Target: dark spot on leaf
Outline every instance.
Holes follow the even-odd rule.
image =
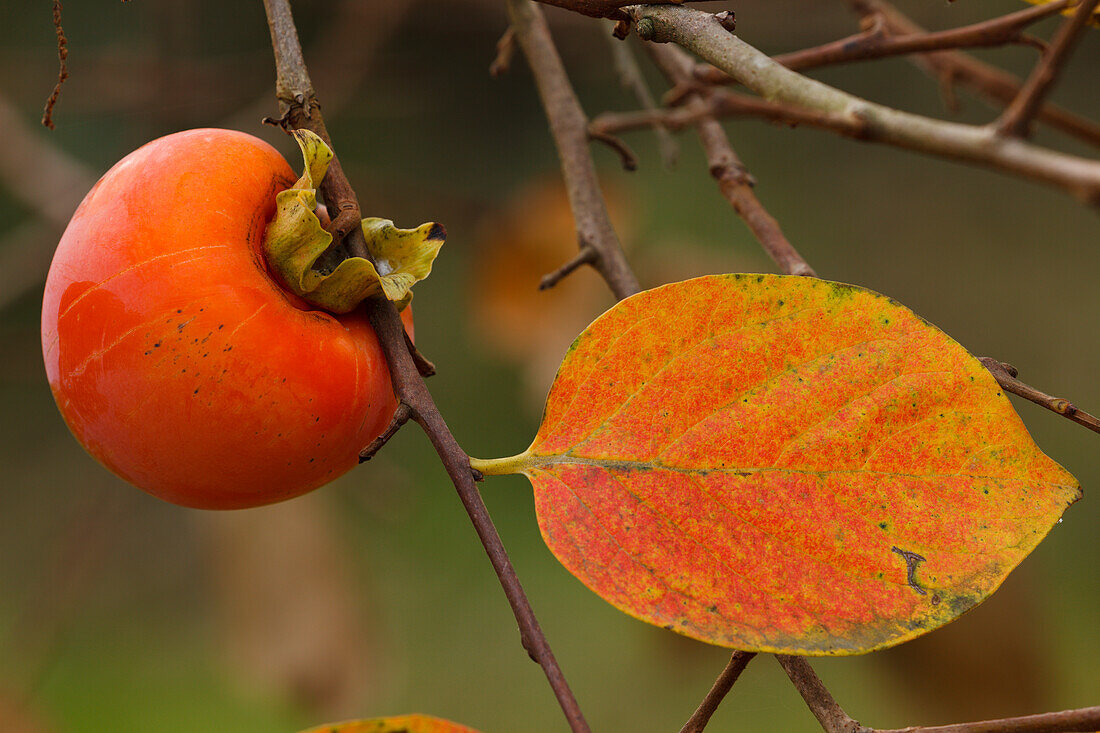
[[[916,579],[915,575],[920,563],[926,560],[923,556],[911,551],[904,550],[896,546],[892,546],[891,551],[899,555],[904,559],[907,569],[907,583],[920,595],[926,595],[926,591],[920,586]]]
[[[933,594],[933,595],[931,599],[931,603],[934,605],[938,605],[941,601],[942,600],[938,594]]]
[[[429,231],[426,237],[426,241],[437,241],[444,240],[446,236],[445,228],[441,224],[435,223]]]

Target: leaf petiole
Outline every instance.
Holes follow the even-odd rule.
[[[470,457],[470,466],[485,475],[500,475],[519,474],[536,462],[528,451],[514,456],[494,459],[481,459]]]

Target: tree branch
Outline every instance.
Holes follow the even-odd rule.
[[[1058,78],[1064,65],[1095,9],[1100,7],[1100,0],[1082,0],[1073,15],[1061,25],[1052,44],[1044,53],[1020,92],[997,122],[997,128],[1002,134],[1026,137],[1031,123]]]
[[[999,135],[992,126],[979,127],[936,120],[872,103],[791,71],[728,32],[710,14],[674,6],[632,6],[627,8],[642,37],[658,42],[673,42],[693,51],[766,99],[840,116],[860,126],[861,138],[952,159],[978,164],[1059,187],[1091,206],[1100,208],[1100,162],[1063,154]]]
[[[803,657],[777,654],[776,658],[800,693],[814,715],[827,733],[873,733],[873,731],[861,725],[844,712]]]
[[[702,733],[708,723],[720,704],[728,694],[732,687],[748,664],[757,654],[741,651],[734,651],[729,661],[700,705],[681,729],[679,733]]]
[[[1018,717],[939,726],[917,726],[898,729],[886,729],[876,730],[871,733],[1005,733],[1009,730],[1013,733],[1089,733],[1100,729],[1100,706]]]
[[[589,148],[588,120],[573,90],[541,10],[530,0],[508,0],[508,8],[517,39],[531,67],[557,149],[580,243],[590,247],[597,253],[592,265],[599,272],[614,294],[620,300],[639,291],[638,281],[623,255],[621,246],[609,218]]]
[[[772,59],[792,70],[801,70],[851,62],[885,58],[894,56],[969,47],[991,47],[1022,41],[1024,29],[1039,20],[1059,12],[1070,4],[1070,0],[1056,0],[1049,3],[1032,7],[986,21],[937,32],[891,33],[884,17],[877,15],[879,22],[874,22],[874,16],[868,16],[870,28],[858,34],[818,46],[776,56]],[[694,71],[696,78],[711,84],[726,84],[734,82],[731,76],[712,66],[702,66]]]
[[[1019,93],[1022,84],[1015,76],[961,52],[952,50],[927,53],[912,57],[913,61],[942,82],[949,91],[952,85],[963,85],[973,90],[995,106],[1009,105]],[[1047,102],[1038,110],[1037,119],[1094,146],[1100,146],[1100,125]],[[864,17],[882,17],[889,33],[899,35],[927,33],[924,29],[884,0],[847,0],[848,4]]]
[[[631,0],[538,0],[542,3],[559,7],[592,17],[620,20],[625,19],[621,7],[632,4]],[[654,0],[654,4],[679,4],[683,2],[711,2],[716,0]]]
[[[493,565],[519,625],[523,644],[531,657],[541,665],[573,731],[577,733],[586,733],[589,729],[549,647],[474,482],[468,456],[453,437],[426,387],[407,346],[404,327],[393,304],[383,299],[373,298],[364,305],[386,356],[395,393],[428,435],[449,475]],[[328,136],[301,53],[293,20],[287,0],[265,0],[277,69],[277,94],[284,107],[284,119],[290,127],[311,129],[327,141]],[[329,190],[348,192],[354,202],[354,194],[340,167],[334,164],[329,170],[325,180],[339,178]]]
[[[1053,397],[1017,379],[1017,372],[1015,368],[990,357],[979,357],[979,361],[992,373],[1004,390],[1044,407],[1093,431],[1100,433],[1100,419],[1079,409],[1068,400]]]

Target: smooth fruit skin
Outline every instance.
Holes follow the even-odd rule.
[[[338,317],[314,309],[279,287],[266,270],[260,249],[266,225],[275,212],[275,193],[292,185],[297,177],[276,150],[257,138],[234,131],[203,129],[172,134],[149,143],[120,161],[96,184],[75,213],[58,246],[46,284],[42,318],[43,349],[48,380],[59,408],[74,435],[92,455],[125,480],[160,498],[189,507],[227,509],[263,505],[303,494],[341,475],[357,463],[358,451],[384,430],[396,407],[383,353],[365,316],[360,312]]]

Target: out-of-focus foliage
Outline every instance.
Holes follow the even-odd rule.
[[[370,463],[306,500],[240,513],[211,515],[165,505],[118,481],[79,450],[57,414],[42,372],[38,330],[41,275],[60,231],[49,211],[80,200],[59,181],[93,179],[128,152],[156,136],[191,127],[224,125],[265,137],[296,163],[298,154],[289,137],[258,122],[275,111],[271,54],[261,4],[250,0],[165,0],[155,3],[65,3],[70,69],[50,134],[36,125],[58,70],[48,5],[0,4],[0,97],[9,149],[0,154],[0,337],[0,683],[4,731],[16,716],[38,731],[290,731],[381,711],[425,710],[484,730],[560,731],[562,717],[540,671],[524,654],[503,594],[427,441],[410,424]],[[481,272],[478,227],[516,206],[521,190],[553,180],[559,167],[523,57],[497,81],[485,72],[507,19],[498,0],[452,2],[299,0],[294,3],[306,55],[339,154],[365,208],[401,222],[441,221],[450,241],[416,296],[417,342],[441,370],[429,385],[462,445],[473,455],[513,455],[535,431],[550,373],[539,382],[524,355],[502,357],[470,314]],[[737,120],[728,125],[734,145],[757,180],[757,193],[822,276],[864,285],[902,300],[974,352],[1012,362],[1029,383],[1100,410],[1100,349],[1094,326],[1100,276],[1095,214],[1057,192],[983,171],[807,131]],[[1100,563],[1094,532],[1100,512],[1088,489],[1100,484],[1095,435],[1028,403],[1016,406],[1035,439],[1086,486],[1086,495],[995,596],[948,627],[886,653],[815,663],[832,691],[859,719],[882,726],[948,722],[1095,704],[1100,628],[1089,613],[1100,601],[1087,573]],[[624,618],[563,570],[539,539],[530,492],[521,479],[500,478],[481,486],[557,656],[595,730],[676,730],[725,664],[727,653]],[[690,133],[684,133],[679,167],[667,173],[648,134],[631,135],[642,169],[626,175],[611,152],[595,151],[646,286],[716,271],[774,271],[715,188]],[[842,3],[819,0],[737,2],[739,36],[771,53],[840,38],[856,26]],[[809,731],[819,728],[776,664],[760,658],[749,667],[712,726]],[[546,10],[587,111],[634,108],[608,64],[604,25]],[[818,78],[902,109],[944,116],[937,85],[901,59],[819,71]],[[568,309],[573,324],[555,329],[556,354],[611,301],[598,279],[578,272],[578,294],[590,311],[551,299],[527,309],[533,332]],[[1055,100],[1095,119],[1100,113],[1093,69],[1100,67],[1100,43],[1089,33],[1055,92]],[[906,0],[898,4],[930,28],[976,22],[1008,7]],[[539,276],[576,251],[567,225],[563,242],[547,264],[515,269],[514,298],[534,298]],[[1033,48],[982,51],[980,56],[1024,75],[1036,57]],[[33,144],[44,144],[64,162],[41,155],[32,176],[10,164]],[[962,121],[987,122],[995,113],[963,92]],[[1079,153],[1095,152],[1043,130],[1038,140]],[[541,212],[513,217],[537,239]],[[1051,18],[1036,30],[1047,37],[1062,19]]]

